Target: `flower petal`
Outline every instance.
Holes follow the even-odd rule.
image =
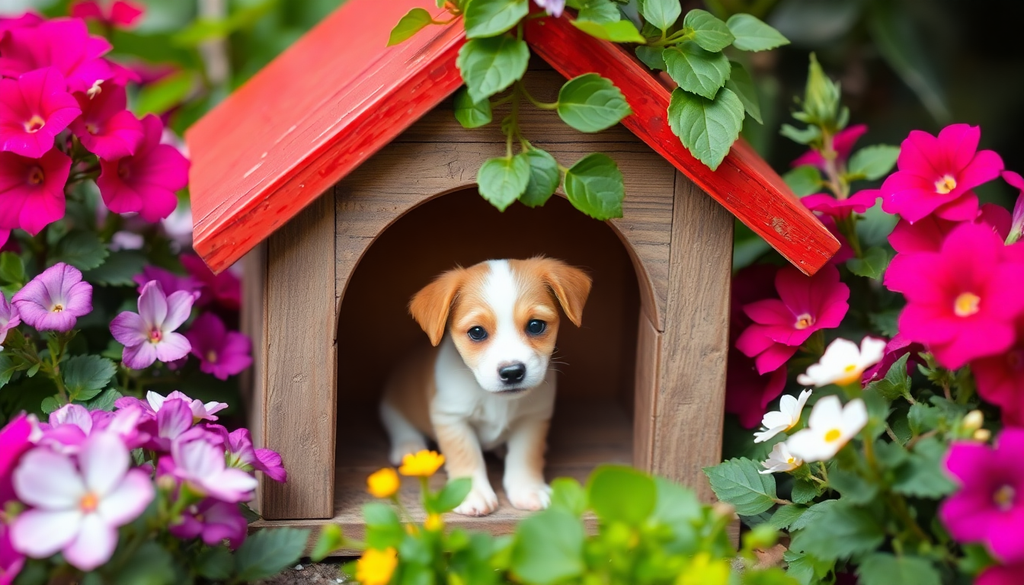
[[[168,311],[163,323],[163,328],[165,332],[175,330],[179,327],[189,318],[194,301],[198,298],[198,294],[184,291],[178,291],[171,294],[167,299]]]
[[[150,366],[157,360],[157,350],[153,343],[145,342],[138,345],[125,347],[123,353],[123,362],[125,366],[131,369],[141,370]]]
[[[110,326],[110,330],[114,338],[123,345],[128,346],[133,346],[142,344],[148,341],[149,332],[145,322],[139,314],[125,311],[121,313],[113,319]]]
[[[165,332],[164,337],[160,342],[154,345],[157,359],[165,363],[174,361],[186,357],[192,348],[187,339],[181,334],[174,332]]]
[[[71,544],[64,548],[64,557],[69,563],[83,571],[90,571],[103,564],[109,560],[116,546],[118,537],[116,529],[105,523],[98,514],[89,514],[84,517],[77,537]]]
[[[126,474],[121,482],[101,500],[97,512],[105,522],[112,526],[121,526],[130,522],[142,514],[154,497],[154,486],[147,473],[139,469],[132,469]]]
[[[151,281],[144,286],[140,295],[138,302],[139,314],[147,325],[147,328],[162,326],[167,315],[167,299],[162,287],[158,281]]]
[[[80,499],[85,493],[86,489],[73,463],[67,456],[42,448],[37,448],[24,455],[13,477],[14,488],[21,501],[30,505],[48,509],[58,510],[76,508]]]
[[[79,455],[79,463],[87,488],[102,500],[122,479],[130,466],[130,456],[127,448],[119,437],[113,433],[99,432],[90,436]]]
[[[84,516],[78,509],[57,511],[51,511],[40,509],[33,509],[22,513],[15,520],[11,528],[11,541],[15,549],[28,556],[35,558],[46,558],[60,550],[75,538],[79,531]]]

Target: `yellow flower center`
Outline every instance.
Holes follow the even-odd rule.
[[[1007,511],[1012,508],[1016,498],[1016,491],[1011,485],[1002,485],[993,495],[993,501],[1001,511]]]
[[[959,317],[967,317],[978,313],[979,309],[980,297],[970,292],[966,292],[958,295],[954,302],[954,312]]]
[[[210,363],[216,363],[218,359],[218,355],[215,350],[211,350],[207,352],[206,357],[206,361]]]
[[[63,311],[64,309],[63,305],[58,303],[59,304],[56,304],[52,307],[51,312],[55,313],[59,313]]]
[[[798,330],[802,330],[807,328],[813,325],[815,321],[813,316],[805,313],[797,317],[797,321],[795,322],[794,327]]]
[[[952,176],[947,174],[945,175],[935,182],[935,189],[937,194],[947,194],[953,191],[957,185],[956,179]]]
[[[843,368],[843,376],[836,380],[836,384],[843,386],[849,385],[860,378],[862,371],[858,368],[856,364],[849,364]]]
[[[88,492],[80,499],[79,506],[82,512],[87,513],[93,512],[98,508],[99,502],[99,498],[93,492]]]
[[[795,457],[791,456],[786,459],[786,463],[790,465],[794,465],[795,463]]]
[[[36,133],[45,126],[45,120],[38,115],[33,115],[30,120],[24,123],[25,130],[29,133]]]
[[[836,441],[840,439],[841,435],[840,429],[833,428],[826,432],[824,439],[826,443],[831,443]]]
[[[361,585],[387,585],[398,563],[397,552],[392,546],[382,551],[371,549],[366,550],[356,564],[356,578]]]
[[[29,184],[34,185],[38,185],[42,184],[45,180],[45,175],[41,167],[36,166],[31,169],[29,173],[28,180]]]

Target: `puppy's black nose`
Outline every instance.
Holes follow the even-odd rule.
[[[520,382],[524,379],[526,371],[525,365],[521,363],[514,363],[512,364],[500,367],[498,373],[502,381],[507,384],[514,384]]]

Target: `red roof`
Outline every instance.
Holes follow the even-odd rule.
[[[442,15],[433,0],[349,0],[185,133],[193,161],[190,176],[196,250],[216,273],[226,268],[455,91],[463,83],[455,64],[458,50],[465,41],[461,22],[428,28],[396,47],[385,47],[391,27],[411,8],[421,7]],[[714,173],[690,155],[664,120],[671,91],[619,46],[595,39],[574,28],[565,17],[531,21],[525,37],[533,50],[567,78],[594,71],[612,80],[623,92],[634,113],[621,122],[803,271],[814,274],[839,248],[839,242],[793,195],[778,175],[742,140]]]

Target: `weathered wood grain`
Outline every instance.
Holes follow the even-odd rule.
[[[253,366],[243,373],[240,384],[243,391],[244,408],[254,443],[258,447],[265,447],[263,411],[268,368],[267,355],[267,335],[266,278],[267,266],[266,243],[261,243],[243,258],[243,296],[241,308],[241,329],[252,341]],[[257,490],[257,500],[253,505],[259,510],[261,490]]]
[[[656,457],[655,450],[657,425],[658,421],[656,409],[658,400],[659,384],[661,380],[661,339],[662,335],[645,315],[641,314],[638,326],[635,375],[634,400],[634,433],[633,466],[648,471],[654,470]]]

